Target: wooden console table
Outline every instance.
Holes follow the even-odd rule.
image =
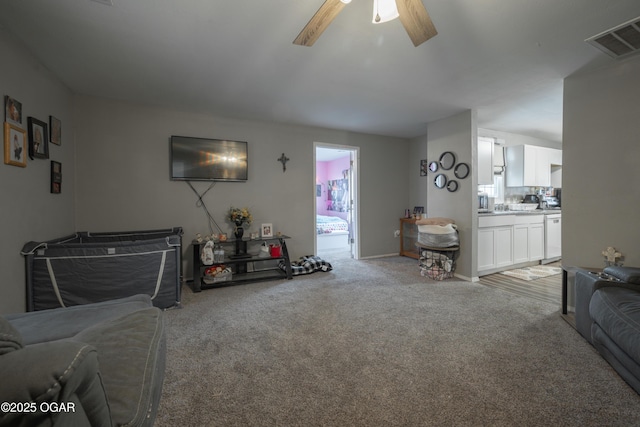
[[[400,218],[400,255],[410,257],[415,259],[419,259],[419,253],[416,247],[416,244],[418,240],[418,228],[416,224],[416,219],[408,218]]]

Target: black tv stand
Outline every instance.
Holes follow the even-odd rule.
[[[290,260],[285,240],[291,237],[282,235],[276,237],[252,239],[248,238],[232,239],[222,242],[216,242],[216,245],[222,245],[227,251],[232,244],[233,253],[226,255],[222,264],[205,265],[201,262],[200,253],[206,242],[193,241],[193,273],[192,288],[194,292],[199,292],[204,289],[208,289],[267,280],[282,279],[293,279]],[[232,279],[211,283],[205,283],[204,274],[206,269],[216,265],[222,265],[232,269]],[[281,245],[280,257],[258,257],[259,250],[263,242],[274,242]],[[256,263],[267,264],[265,268],[257,268]],[[278,266],[284,261],[284,270]]]

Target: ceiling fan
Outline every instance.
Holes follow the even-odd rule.
[[[421,0],[374,0],[373,23],[382,23],[399,17],[413,43],[416,47],[438,34]],[[351,0],[326,0],[296,38],[293,43],[297,45],[312,46],[323,32]]]

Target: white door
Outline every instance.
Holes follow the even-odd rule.
[[[355,168],[357,161],[356,151],[351,149],[350,154],[349,181],[349,197],[350,197],[348,209],[349,235],[349,241],[351,258],[356,258],[355,244],[356,238],[355,230],[356,232],[356,208],[355,199],[356,187],[355,183],[357,174]]]

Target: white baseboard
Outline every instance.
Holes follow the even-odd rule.
[[[454,277],[458,278],[463,280],[472,282],[480,280],[477,278],[475,278],[475,280],[466,276],[456,273],[454,273]]]
[[[397,253],[390,253],[392,254],[387,254],[377,255],[365,257],[360,257],[360,259],[373,259],[389,257],[396,257],[400,255]],[[417,264],[417,259],[416,262]]]

